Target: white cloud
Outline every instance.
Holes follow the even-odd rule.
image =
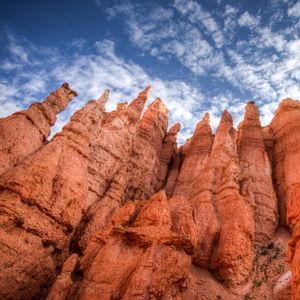
[[[74,39],[71,43],[72,46],[79,49],[82,49],[86,43],[86,40],[82,38],[76,38],[78,39]]]
[[[174,0],[174,6],[181,14],[189,19],[192,23],[197,24],[202,24],[206,29],[208,33],[212,38],[217,48],[223,47],[224,42],[224,38],[223,33],[220,28],[215,19],[211,15],[211,14],[204,10],[202,6],[198,3],[194,1],[190,0]]]
[[[249,28],[256,27],[258,24],[259,26],[259,18],[255,17],[252,15],[247,11],[241,15],[238,20],[238,24],[243,27],[251,27]]]
[[[234,15],[238,13],[238,8],[234,7],[230,5],[226,5],[225,8],[224,16],[225,14],[225,16],[230,15]]]
[[[300,2],[297,2],[296,4],[288,9],[288,15],[294,17],[300,17]]]
[[[279,52],[281,52],[285,50],[285,46],[287,42],[285,39],[284,35],[277,33],[272,32],[270,28],[266,27],[260,27],[262,28],[257,28],[257,36],[249,41],[254,46],[258,48],[273,48],[277,50]]]

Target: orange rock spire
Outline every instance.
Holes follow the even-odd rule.
[[[108,89],[96,100],[88,101],[50,142],[46,141],[58,112],[62,111],[75,94],[65,83],[61,88],[51,94],[44,102],[31,105],[29,109],[0,120],[0,136],[2,147],[0,154],[0,299],[7,299],[102,299],[243,299],[291,299],[291,289],[295,300],[300,298],[300,174],[298,141],[300,137],[300,101],[288,99],[282,101],[271,123],[262,129],[259,118],[259,110],[253,101],[247,103],[243,120],[236,131],[229,111],[224,111],[215,134],[211,130],[208,112],[197,124],[192,137],[178,149],[176,139],[181,126],[178,122],[168,130],[168,109],[159,97],[143,112],[152,88],[147,86],[131,103],[119,103],[114,111],[106,112],[105,107],[109,94]],[[287,248],[290,266],[286,261]]]

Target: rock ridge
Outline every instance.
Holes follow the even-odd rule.
[[[65,83],[42,102],[33,104],[27,109],[0,120],[0,299],[193,299],[300,299],[300,145],[300,102],[289,98],[282,100],[270,124],[262,128],[260,121],[259,109],[252,100],[246,104],[243,120],[235,130],[230,112],[224,109],[215,135],[211,130],[209,112],[196,124],[192,137],[179,148],[177,144],[177,136],[181,128],[180,122],[169,126],[167,107],[159,97],[145,108],[151,92],[151,86],[147,86],[134,100],[117,104],[115,111],[107,112],[104,107],[109,97],[109,90],[105,90],[98,100],[89,100],[51,140],[47,140],[57,116],[77,94]]]

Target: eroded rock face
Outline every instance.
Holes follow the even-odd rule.
[[[128,299],[155,299],[162,297],[173,299],[182,294],[186,288],[185,283],[188,276],[191,259],[187,252],[191,251],[191,244],[188,240],[171,232],[171,217],[167,199],[164,190],[153,196],[149,201],[136,201],[130,204],[126,204],[127,209],[120,209],[113,218],[115,225],[106,231],[98,232],[91,240],[80,262],[80,269],[84,275],[82,281],[75,289],[71,289],[67,299],[72,299],[75,294],[77,299],[109,299],[113,298]]]
[[[87,176],[87,159],[89,147],[92,138],[99,129],[103,115],[103,106],[107,97],[107,93],[98,101],[91,100],[80,110],[73,115],[70,121],[49,143],[17,165],[1,175],[0,180],[1,191],[0,196],[1,217],[0,226],[1,230],[0,239],[0,258],[0,294],[2,299],[28,299],[40,293],[41,287],[48,284],[55,275],[56,268],[63,263],[67,256],[72,233],[82,217],[82,209],[87,196],[88,187]]]
[[[230,113],[224,110],[215,136],[210,126],[208,113],[197,123],[193,136],[178,150],[176,139],[181,124],[174,124],[168,131],[168,110],[159,97],[142,113],[152,88],[148,87],[129,104],[120,102],[115,111],[108,113],[103,110],[110,91],[105,92],[97,101],[91,100],[71,118],[70,122],[48,143],[44,143],[57,113],[63,109],[75,93],[64,85],[41,104],[31,106],[30,110],[8,117],[4,123],[27,128],[31,117],[33,127],[25,133],[37,142],[24,154],[11,144],[18,159],[12,162],[0,176],[0,297],[4,299],[31,299],[35,297],[53,299],[233,299],[253,298],[288,299],[292,289],[294,299],[299,299],[300,289],[300,188],[299,155],[297,139],[299,134],[300,106],[298,101],[287,99],[281,103],[270,125],[261,128],[258,109],[252,101],[247,104],[244,119],[235,131]],[[289,259],[291,271],[284,258],[289,237],[288,226],[292,234],[289,244]],[[3,126],[3,137],[13,136],[15,131]],[[21,143],[17,134],[13,142]]]
[[[265,151],[263,134],[259,118],[259,114],[258,109],[253,102],[249,102],[246,107],[245,112],[245,116],[243,122],[238,125],[238,136],[237,143],[239,159],[239,164],[241,169],[241,173],[240,187],[242,196],[245,198],[253,210],[255,221],[255,231],[254,242],[257,244],[262,244],[271,239],[276,231],[278,222],[277,199],[273,188],[272,177],[272,171],[271,164]]]
[[[136,136],[141,114],[150,92],[152,88],[148,87],[140,93],[136,99],[132,101],[129,106],[119,106],[117,111],[108,115],[105,123],[102,127],[101,131],[95,142],[91,147],[89,155],[88,175],[89,183],[89,191],[87,199],[87,211],[82,221],[77,228],[73,241],[75,248],[80,251],[86,247],[91,235],[104,228],[111,225],[110,219],[113,211],[121,205],[129,178],[128,162],[129,162],[132,149]]]
[[[157,98],[152,104],[150,104],[147,110],[144,114],[139,125],[135,141],[133,145],[130,159],[128,165],[129,171],[130,169],[129,180],[125,196],[125,199],[148,199],[155,191],[155,189],[159,175],[161,162],[160,160],[163,141],[167,133],[168,121],[168,110],[161,99]],[[179,131],[175,127],[174,131]]]
[[[56,114],[64,110],[67,105],[77,93],[70,89],[67,83],[64,83],[61,88],[53,92],[41,103],[37,102],[32,104],[28,109],[16,113],[8,117],[0,119],[0,174],[9,168],[15,165],[30,154],[37,150],[46,142],[50,132],[50,126],[54,126],[56,119]]]
[[[285,99],[280,104],[270,125],[274,138],[275,182],[278,190],[278,194],[280,218],[281,223],[288,225],[292,232],[292,237],[289,243],[289,248],[288,259],[291,265],[292,273],[292,279],[293,299],[300,299],[300,212],[300,207],[299,203],[300,197],[300,170],[299,163],[300,151],[299,140],[300,134],[299,130],[300,126],[300,101],[289,99]]]

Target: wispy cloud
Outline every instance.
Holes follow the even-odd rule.
[[[288,15],[294,17],[300,17],[300,2],[297,2],[297,3],[288,9]]]
[[[215,19],[213,18],[209,12],[205,11],[201,5],[195,1],[189,0],[174,0],[174,6],[181,14],[189,19],[192,23],[197,24],[202,24],[207,31],[207,32],[212,38],[217,48],[223,47],[224,42],[224,38],[223,33]]]
[[[191,134],[197,121],[202,117],[205,111],[211,111],[211,122],[214,130],[218,124],[221,113],[226,107],[233,115],[236,125],[242,119],[244,106],[250,96],[261,108],[261,118],[264,125],[269,122],[280,99],[287,97],[300,98],[300,67],[299,4],[283,4],[278,0],[270,2],[270,10],[266,12],[262,10],[245,10],[243,3],[229,5],[222,1],[212,10],[208,10],[204,5],[194,0],[175,0],[171,3],[157,2],[133,3],[128,1],[98,1],[97,9],[104,10],[111,25],[116,22],[127,36],[126,42],[130,42],[130,51],[134,50],[134,56],[116,55],[123,40],[116,42],[109,33],[108,38],[88,43],[79,37],[68,44],[68,52],[58,48],[45,48],[36,46],[9,32],[5,42],[7,55],[0,65],[0,71],[5,75],[0,77],[0,115],[4,116],[29,104],[32,100],[41,98],[66,80],[80,94],[59,117],[55,130],[59,130],[73,112],[82,106],[88,99],[95,98],[106,88],[111,88],[111,98],[107,106],[110,111],[115,108],[116,103],[133,99],[138,92],[150,83],[153,87],[151,101],[157,96],[162,98],[170,110],[170,123],[181,121],[184,126],[180,137],[181,142]],[[141,63],[140,55],[146,60],[154,61],[168,71],[168,76],[146,64]],[[173,75],[174,69],[179,76]]]
[[[250,12],[246,11],[240,16],[238,20],[238,24],[241,26],[248,27],[252,28],[258,26],[259,24],[259,18],[256,17],[248,13]]]

